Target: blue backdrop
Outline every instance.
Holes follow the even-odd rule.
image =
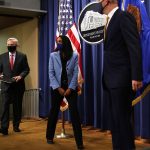
[[[109,128],[107,117],[106,118],[108,110],[106,106],[107,106],[105,99],[107,98],[107,94],[103,93],[102,84],[101,82],[103,66],[103,43],[92,46],[85,43],[81,39],[82,50],[82,54],[83,68],[84,78],[83,91],[81,97],[80,95],[78,101],[80,114],[83,125],[90,125],[96,127],[96,128],[107,129]],[[40,117],[47,117],[50,107],[51,102],[49,82],[48,73],[49,53],[54,49],[55,34],[57,26],[58,10],[58,0],[41,0],[42,5],[42,9],[47,10],[47,15],[41,17],[39,21],[39,86],[42,90],[40,94]],[[139,135],[149,139],[150,135],[150,119],[145,119],[144,121],[145,126],[140,125],[139,121],[135,122],[136,129],[139,128],[136,131],[136,135]],[[77,23],[79,14],[85,5],[93,0],[73,0],[73,9],[75,22]],[[144,119],[144,116],[150,116],[150,111],[145,111],[139,107],[135,115],[138,115]],[[150,108],[149,100],[150,96],[148,95],[145,99],[147,100],[143,101],[148,104],[146,107]],[[145,1],[148,11],[150,10],[150,5],[149,0]],[[66,113],[66,118],[68,119],[68,113]],[[150,110],[149,108],[145,110]],[[146,130],[145,128],[146,125]]]
[[[147,12],[150,18],[150,1],[149,0],[145,0],[145,4],[147,11]]]

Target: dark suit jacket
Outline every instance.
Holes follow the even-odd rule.
[[[137,29],[136,22],[134,18],[131,14],[122,11],[118,9],[114,14],[110,21],[107,29],[106,36],[104,43],[104,67],[103,78],[105,83],[107,87],[112,88],[116,88],[120,87],[131,86],[131,80],[135,80],[140,81],[142,80],[142,63],[141,56],[142,56],[141,52],[140,41]]]
[[[9,57],[9,53],[7,52],[3,54],[0,55],[0,73],[3,73],[3,75],[9,78],[11,78],[15,76],[20,76],[18,75],[22,76],[22,79],[19,81],[12,84],[4,83],[2,81],[1,89],[2,87],[2,91],[7,91],[10,87],[14,88],[18,88],[22,91],[26,90],[25,89],[25,84],[24,79],[27,75],[28,74],[30,69],[29,68],[26,55],[20,52],[16,51],[16,56],[14,66],[12,71],[10,68]]]

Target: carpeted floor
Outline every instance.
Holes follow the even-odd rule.
[[[76,146],[75,143],[74,138],[62,139],[55,138],[55,144],[51,145],[50,145],[46,143],[45,134],[47,120],[31,120],[23,119],[20,128],[22,129],[22,133],[17,133],[13,132],[12,127],[12,123],[10,123],[9,135],[8,136],[4,136],[0,134],[0,150],[76,150]],[[84,128],[83,129],[83,137],[85,148],[85,150],[112,150],[111,141],[111,135],[105,132],[101,132],[97,130],[91,129],[90,127],[86,127]],[[142,143],[139,139],[136,143],[137,150],[150,150],[150,144]],[[72,127],[70,124],[66,124],[65,127],[66,134],[68,134],[73,135],[72,131]],[[56,135],[61,133],[61,123],[57,123],[57,128]]]

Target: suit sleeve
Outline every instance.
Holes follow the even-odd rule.
[[[121,17],[121,21],[120,26],[123,37],[127,46],[130,58],[131,68],[131,76],[132,80],[142,81],[142,53],[141,49],[139,33],[138,34],[137,25],[135,19],[131,14],[124,12]]]
[[[78,55],[75,55],[75,65],[73,71],[73,75],[71,81],[69,85],[69,88],[75,90],[77,86],[78,76]]]
[[[28,64],[27,57],[26,55],[22,56],[24,57],[23,60],[23,66],[22,71],[20,75],[21,77],[25,78],[29,73],[30,69]]]

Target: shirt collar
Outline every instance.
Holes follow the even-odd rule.
[[[119,7],[118,6],[116,7],[110,11],[108,15],[109,19],[110,20],[116,11]]]
[[[16,55],[16,51],[13,53],[10,53],[9,51],[9,56],[11,56],[13,54],[14,58]]]

